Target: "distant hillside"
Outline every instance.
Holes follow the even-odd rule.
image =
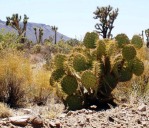
[[[32,23],[28,22],[27,27],[27,33],[26,31],[27,37],[28,39],[34,42],[36,42],[35,36],[33,28],[35,27],[40,28],[40,27],[42,28],[44,33],[43,37],[43,41],[45,39],[49,39],[49,36],[54,37],[54,33],[49,25],[42,24],[38,23]],[[2,28],[7,32],[18,32],[9,26],[6,26],[4,21],[0,20],[0,29],[2,29]],[[65,40],[69,40],[70,38],[58,32],[57,33],[57,40],[58,42],[61,38]]]

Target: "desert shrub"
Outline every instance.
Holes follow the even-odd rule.
[[[28,94],[28,97],[31,102],[33,101],[35,104],[40,105],[45,105],[49,97],[52,90],[51,89],[49,83],[50,72],[46,70],[40,69],[37,70],[39,71],[35,70],[33,73],[33,79],[31,87],[30,85],[30,90]]]
[[[20,39],[16,37],[18,36],[14,33],[6,33],[0,32],[1,34],[0,44],[0,48],[1,50],[4,49],[10,49],[8,48],[12,49],[21,50],[19,51],[24,50],[24,45],[26,44],[19,43],[20,41],[19,42]]]
[[[11,107],[17,107],[22,106],[25,101],[25,97],[26,91],[31,81],[31,76],[30,63],[28,58],[25,58],[23,53],[15,50],[3,50],[5,51],[1,51],[0,56],[0,92],[1,90],[0,97],[0,101],[2,101],[6,103]]]
[[[12,111],[10,109],[6,104],[2,103],[0,103],[0,118],[4,118],[9,117],[12,115]]]
[[[71,40],[67,40],[65,43],[69,44],[69,45],[74,47],[75,46],[79,45],[81,43],[76,39],[69,39]]]
[[[32,53],[40,53],[41,49],[41,45],[39,44],[35,44],[32,49]]]

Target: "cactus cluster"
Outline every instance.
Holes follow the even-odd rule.
[[[141,42],[139,38],[134,37],[131,42],[126,35],[122,34],[117,37],[116,41],[107,39],[101,40],[96,41],[95,48],[91,47],[91,48],[83,46],[79,47],[73,49],[71,53],[68,55],[59,54],[55,56],[54,62],[54,66],[52,74],[50,78],[51,85],[58,84],[64,94],[63,101],[67,108],[73,110],[83,108],[87,108],[91,105],[96,105],[100,107],[101,104],[105,102],[106,103],[112,99],[113,101],[112,92],[119,82],[125,82],[130,80],[134,75],[139,76],[143,73],[144,69],[144,65],[142,61],[137,58],[137,49],[141,47],[143,42]]]

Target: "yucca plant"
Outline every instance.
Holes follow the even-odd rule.
[[[53,71],[50,78],[50,82],[52,86],[56,87],[64,93],[63,97],[61,97],[66,107],[71,110],[74,110],[82,108],[88,108],[92,105],[97,105],[97,107],[103,106],[105,104],[113,102],[112,92],[116,87],[119,82],[125,82],[130,80],[134,75],[139,76],[143,73],[144,69],[144,65],[142,61],[137,58],[137,51],[135,47],[137,42],[133,43],[129,42],[128,38],[128,42],[109,40],[105,39],[103,40],[98,40],[96,43],[96,47],[91,49],[87,48],[84,46],[77,47],[72,50],[71,54],[65,55],[59,54],[55,56],[53,63]],[[122,36],[118,37],[122,40],[126,40],[126,36]]]

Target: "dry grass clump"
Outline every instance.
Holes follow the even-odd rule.
[[[40,115],[40,117],[48,119],[51,119],[57,117],[62,114],[62,113],[64,110],[64,105],[61,103],[57,103],[57,102],[54,97],[52,98],[50,98],[47,102],[45,106],[39,106],[35,105],[30,107],[30,108],[35,111],[33,111],[34,115],[38,116],[36,115]]]
[[[43,70],[42,68],[40,69],[36,69],[33,73],[33,77],[32,75],[33,79],[31,87],[30,85],[30,90],[29,95],[28,95],[30,100],[31,100],[35,103],[39,105],[45,105],[47,100],[49,97],[52,91],[52,87],[51,89],[49,82],[50,72],[46,70]]]
[[[5,104],[4,103],[0,103],[0,118],[4,118],[9,117],[12,115],[12,112],[10,108]]]
[[[2,101],[6,103],[11,107],[17,107],[22,106],[25,99],[25,96],[27,89],[31,82],[32,75],[30,67],[30,63],[28,58],[25,58],[23,53],[15,50],[3,50],[5,51],[1,51],[0,62],[1,62],[0,65],[0,101]]]

